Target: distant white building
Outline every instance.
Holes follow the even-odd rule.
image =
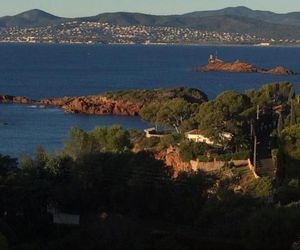
[[[185,133],[185,137],[189,140],[193,141],[194,142],[200,142],[205,143],[211,145],[215,144],[214,143],[206,134],[205,132],[198,129],[195,129],[191,131]]]
[[[211,138],[208,137],[206,132],[198,129],[195,129],[185,133],[185,138],[194,142],[198,142],[205,143],[209,145],[221,147],[223,145],[214,142]],[[222,132],[224,133],[220,134],[220,138],[223,140],[231,140],[233,136],[232,134],[227,132]]]
[[[153,127],[153,128],[144,129],[145,134],[146,138],[150,138],[154,137],[161,138],[166,136],[171,133],[166,132],[162,133],[158,132],[156,128]]]

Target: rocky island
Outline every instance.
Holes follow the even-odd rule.
[[[12,103],[27,104],[33,104],[37,102],[38,101],[28,98],[19,96],[5,95],[0,95],[0,105],[1,103],[3,104],[7,103],[8,104]]]
[[[193,71],[200,71],[204,72],[211,71],[235,72],[244,73],[260,73],[278,75],[296,75],[297,73],[293,71],[282,66],[278,66],[274,68],[270,69],[261,68],[245,62],[242,62],[238,60],[234,62],[225,62],[211,55],[208,60],[208,64],[204,66],[196,67],[193,68]]]
[[[67,113],[77,113],[95,115],[115,115],[134,116],[138,116],[140,111],[143,107],[153,103],[159,103],[176,98],[181,98],[191,103],[202,103],[208,100],[207,96],[201,91],[197,89],[181,87],[176,88],[147,90],[129,90],[125,91],[109,92],[98,95],[75,97],[49,98],[39,100],[35,100],[25,97],[6,95],[0,95],[0,103],[9,103],[30,104],[42,106],[53,106],[61,108]]]

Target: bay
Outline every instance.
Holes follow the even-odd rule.
[[[248,62],[260,67],[271,68],[278,65],[282,65],[300,73],[300,48],[270,47],[212,46],[184,46],[174,45],[170,46],[144,45],[57,45],[35,44],[0,44],[0,94],[19,95],[37,99],[49,97],[76,96],[102,93],[106,91],[111,91],[131,89],[146,89],[185,86],[197,88],[205,92],[212,99],[221,92],[230,89],[242,92],[248,89],[257,88],[266,83],[277,81],[289,81],[293,83],[297,92],[300,93],[300,76],[279,76],[259,74],[212,72],[192,72],[191,67],[206,64],[210,54],[218,54],[219,58],[229,61],[240,60]],[[109,116],[93,116],[65,114],[60,110],[55,108],[40,109],[31,107],[27,105],[0,105],[0,154],[8,154],[17,156],[23,153],[32,153],[36,145],[42,145],[49,151],[54,151],[60,149],[70,127],[77,126],[85,130],[89,130],[98,125],[106,125],[119,124],[126,128],[133,128],[141,130],[150,125],[136,118]]]

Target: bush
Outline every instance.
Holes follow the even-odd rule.
[[[182,136],[179,134],[169,134],[165,136],[160,138],[160,141],[158,145],[157,146],[157,150],[162,150],[167,148],[171,146],[175,146],[179,144],[182,139]]]
[[[196,143],[189,141],[183,141],[180,145],[180,149],[179,147],[180,152],[180,156],[183,161],[187,162],[191,160],[194,160],[205,154],[208,150],[209,149],[207,144],[203,143]]]
[[[246,188],[246,193],[250,195],[255,197],[266,198],[271,194],[272,190],[272,182],[270,178],[268,177],[264,177],[262,178],[256,179],[249,184]]]
[[[207,156],[203,155],[199,155],[197,159],[201,162],[209,162],[213,160],[212,158],[208,158]]]
[[[218,161],[223,161],[240,160],[245,160],[249,158],[249,151],[242,151],[240,152],[234,153],[218,154],[214,155],[215,159]]]
[[[153,137],[149,138],[141,138],[143,139],[139,142],[139,146],[142,148],[140,149],[152,149],[156,148],[160,141],[161,140],[157,137]]]
[[[179,151],[180,157],[182,161],[187,162],[193,159],[195,159],[194,156],[193,151],[191,145],[191,143],[186,141],[187,142],[183,142],[180,144]]]

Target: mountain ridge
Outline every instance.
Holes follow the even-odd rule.
[[[112,12],[102,13],[94,16],[73,18],[59,17],[38,9],[29,10],[13,16],[0,17],[0,28],[19,27],[32,27],[54,25],[68,21],[78,21],[105,22],[118,25],[130,25],[161,26],[192,28],[202,30],[221,32],[246,33],[257,35],[263,35],[267,37],[279,38],[277,37],[300,39],[300,12],[293,12],[282,14],[266,11],[255,10],[242,6],[230,7],[218,10],[200,11],[193,12],[180,15],[155,15],[139,13],[125,12]]]

